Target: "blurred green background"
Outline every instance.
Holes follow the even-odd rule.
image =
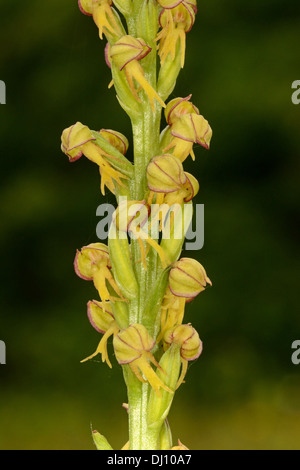
[[[298,0],[271,0],[244,2],[213,0],[199,2],[197,20],[187,39],[186,63],[171,97],[192,95],[192,101],[209,121],[214,133],[210,152],[196,147],[196,164],[187,159],[184,168],[198,177],[201,189],[194,202],[205,204],[205,243],[202,251],[184,253],[199,259],[214,284],[188,306],[186,317],[199,332],[204,345],[203,355],[189,369],[186,382],[177,392],[169,419],[175,442],[179,437],[190,449],[300,449],[300,367],[291,363],[291,343],[300,337],[299,305],[299,205],[300,107],[291,102],[291,83],[300,78],[300,5]],[[93,449],[90,428],[103,432],[116,450],[127,441],[127,415],[120,405],[127,400],[120,367],[115,361],[112,371],[98,360],[80,364],[81,359],[92,353],[100,338],[86,318],[86,302],[95,296],[93,286],[77,277],[72,269],[76,248],[96,240],[96,207],[104,201],[113,202],[109,194],[101,197],[97,167],[84,158],[71,166],[60,150],[60,136],[63,129],[80,120],[92,129],[111,128],[126,134],[131,142],[130,120],[119,106],[113,89],[106,88],[111,78],[103,56],[105,43],[99,40],[93,21],[79,12],[76,0],[9,2],[0,0],[0,77],[7,85],[7,104],[0,107],[1,176],[0,199],[1,280],[0,337],[7,345],[7,365],[0,365],[0,449]]]

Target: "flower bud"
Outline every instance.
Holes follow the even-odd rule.
[[[202,352],[203,346],[198,334],[196,330],[189,324],[184,324],[182,325],[178,325],[171,329],[167,330],[164,336],[164,341],[166,345],[174,344],[180,346],[180,354],[182,358],[187,361],[191,361],[198,358]]]
[[[173,192],[180,189],[186,182],[186,177],[180,160],[173,156],[169,154],[165,154],[165,155],[153,157],[148,165],[147,170],[147,179],[149,190],[160,193],[166,193]]]
[[[174,124],[182,115],[187,114],[200,114],[198,108],[189,101],[192,95],[191,94],[185,98],[176,98],[171,100],[167,105],[165,109],[165,117],[167,122],[170,126]]]
[[[169,274],[169,286],[172,293],[176,296],[192,299],[205,289],[207,284],[213,285],[208,277],[204,268],[199,262],[191,258],[182,258],[175,262],[172,267]]]

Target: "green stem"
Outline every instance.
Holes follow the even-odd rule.
[[[143,115],[141,118],[132,121],[133,138],[134,148],[134,169],[135,173],[134,183],[131,193],[131,198],[135,200],[143,200],[147,191],[146,169],[150,159],[158,152],[160,124],[161,107],[155,102],[156,110],[154,113],[146,96],[142,97]],[[149,430],[146,419],[147,413],[148,400],[150,389],[149,383],[142,384],[128,368],[126,381],[128,390],[129,418],[129,438],[131,450],[156,450],[158,445],[158,439],[159,433],[155,430]],[[129,314],[129,323],[139,323],[144,324],[148,322],[144,317],[144,309],[148,299],[147,299],[157,275],[157,269],[158,263],[157,254],[151,247],[147,256],[147,270],[145,270],[141,259],[141,252],[137,240],[132,240],[132,255],[136,276],[139,286],[139,297],[131,302]],[[156,58],[155,49],[144,62],[144,67],[145,75],[149,83],[156,88]]]

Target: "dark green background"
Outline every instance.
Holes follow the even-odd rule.
[[[300,337],[299,304],[299,205],[300,107],[291,102],[291,83],[300,78],[299,40],[300,36],[299,0],[199,1],[196,23],[187,38],[186,63],[171,97],[192,95],[193,102],[210,123],[214,133],[210,152],[196,146],[196,162],[186,160],[185,167],[200,180],[200,191],[194,202],[205,204],[205,244],[201,251],[184,254],[198,258],[214,284],[187,307],[186,319],[197,328],[204,345],[203,355],[189,369],[186,382],[176,394],[169,419],[175,440],[179,437],[190,449],[300,449],[300,367],[291,363],[291,343]],[[93,129],[113,128],[127,135],[131,144],[128,154],[132,159],[132,141],[129,119],[119,106],[113,89],[106,88],[111,78],[103,57],[105,43],[100,41],[92,19],[79,14],[76,0],[9,2],[0,0],[0,77],[7,85],[7,104],[0,107],[1,197],[1,281],[0,338],[7,346],[7,365],[0,365],[0,449],[93,449],[90,433],[91,427],[103,432],[116,450],[127,441],[127,415],[120,405],[127,400],[120,367],[114,359],[112,371],[98,360],[80,364],[80,360],[93,352],[100,336],[89,325],[86,315],[86,302],[96,295],[93,286],[77,277],[72,269],[76,248],[96,240],[96,207],[104,201],[113,202],[109,194],[101,197],[97,167],[84,158],[71,165],[60,149],[60,136],[63,129],[79,120]]]

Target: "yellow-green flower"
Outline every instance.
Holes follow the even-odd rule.
[[[171,347],[171,344],[177,345],[180,349],[180,353],[182,365],[182,369],[180,377],[177,384],[177,388],[181,385],[187,372],[188,362],[197,359],[201,354],[203,349],[203,345],[196,330],[189,324],[184,325],[179,325],[166,331],[164,337],[164,342],[165,348]]]
[[[179,297],[174,295],[168,286],[162,303],[161,310],[161,329],[159,334],[157,338],[157,342],[160,342],[164,335],[166,331],[175,326],[182,323],[184,315],[185,307],[187,299],[183,297]]]
[[[103,38],[103,33],[108,34],[115,36],[122,36],[122,31],[120,25],[116,19],[116,13],[112,8],[113,0],[79,0],[79,7],[82,13],[89,16],[93,16],[94,21],[97,26],[99,30],[99,35],[102,40]]]
[[[148,97],[152,108],[154,111],[154,100],[157,100],[161,106],[165,107],[164,103],[153,87],[149,84],[145,77],[143,69],[139,61],[147,55],[151,50],[151,49],[142,38],[135,38],[129,35],[125,35],[110,47],[110,59],[115,63],[119,70],[124,72],[129,86],[136,100],[140,101],[134,81],[142,88]]]
[[[168,214],[170,206],[177,204],[180,205],[185,202],[189,202],[198,192],[199,188],[199,184],[196,178],[192,175],[184,171],[181,161],[172,154],[164,154],[164,155],[153,157],[150,161],[147,167],[147,182],[150,192],[147,201],[149,207],[155,201],[155,205],[156,211],[151,211],[151,224],[157,220],[160,220],[160,231]]]
[[[189,114],[184,114],[178,119],[175,122],[171,127],[171,133],[172,137],[170,142],[164,150],[164,152],[172,151],[173,154],[183,162],[188,157],[189,153],[194,161],[195,157],[193,150],[193,145],[198,144],[207,149],[209,149],[212,135],[212,130],[207,120],[201,115],[193,113],[187,113]]]
[[[94,357],[100,353],[102,356],[102,361],[107,363],[111,367],[111,363],[108,356],[107,347],[107,341],[109,337],[118,333],[119,332],[119,328],[112,311],[112,307],[110,302],[108,301],[101,303],[95,300],[93,300],[88,302],[87,308],[87,312],[89,320],[91,324],[98,332],[104,334],[95,352],[80,362],[84,362]]]
[[[159,378],[151,366],[150,363],[161,369],[158,363],[151,352],[151,351],[155,345],[155,342],[148,332],[145,326],[141,324],[133,324],[121,331],[114,337],[113,342],[116,358],[120,365],[128,364],[132,371],[141,382],[146,382],[148,381],[158,395],[160,395],[160,387],[169,392],[173,393]]]
[[[191,4],[183,1],[176,5],[176,6],[163,9],[159,18],[160,25],[162,29],[157,36],[156,40],[159,41],[159,54],[161,62],[161,65],[163,65],[168,55],[169,53],[173,61],[175,59],[177,42],[179,41],[180,43],[181,67],[184,67],[186,42],[186,33],[190,31],[195,21],[195,12]]]
[[[78,249],[75,257],[74,264],[75,271],[78,276],[85,280],[92,280],[99,294],[101,301],[104,302],[110,300],[112,301],[117,300],[125,300],[120,291],[115,281],[111,272],[111,266],[108,249],[106,245],[102,243],[93,243],[83,247],[80,251]],[[110,294],[106,284],[108,283],[119,297],[115,297]]]
[[[96,139],[91,130],[86,126],[79,122],[64,130],[61,137],[61,149],[68,157],[70,162],[74,162],[84,155],[91,161],[98,164],[101,178],[101,190],[102,194],[105,194],[105,185],[114,193],[115,191],[115,187],[114,180],[119,186],[124,186],[122,179],[127,179],[127,177],[117,170],[112,167],[104,157],[116,158],[106,152],[95,143]]]
[[[182,258],[173,264],[169,274],[169,287],[171,291],[175,296],[182,297],[186,299],[192,299],[195,297],[206,288],[207,284],[213,285],[208,277],[204,268],[198,261],[191,258]]]
[[[116,229],[122,232],[127,232],[132,237],[137,239],[141,252],[141,257],[145,270],[147,269],[146,260],[146,253],[143,242],[147,243],[150,246],[156,251],[160,257],[162,265],[165,269],[170,263],[164,251],[156,241],[152,239],[148,232],[149,228],[148,223],[149,207],[147,206],[145,201],[127,201],[127,199],[121,202],[113,215],[113,222],[115,225]]]
[[[162,194],[172,193],[181,189],[186,182],[186,177],[180,160],[171,154],[165,154],[161,156],[156,156],[152,158],[147,167],[147,183],[151,193],[164,193]],[[158,200],[155,201],[159,204]]]

